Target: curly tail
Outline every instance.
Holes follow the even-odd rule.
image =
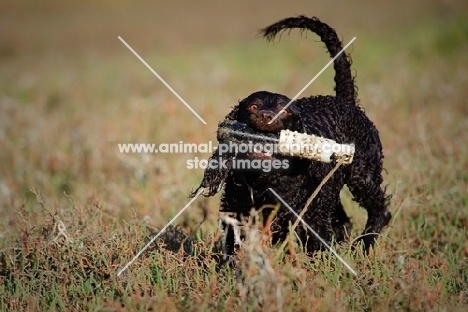
[[[325,44],[332,58],[336,56],[343,48],[342,43],[339,39],[334,29],[322,22],[316,17],[309,18],[305,16],[298,16],[284,19],[261,30],[261,34],[269,41],[275,38],[275,36],[285,30],[294,28],[307,29],[317,34]],[[344,52],[334,61],[335,77],[335,86],[336,96],[352,99],[354,102],[357,97],[357,89],[354,82],[354,78],[351,73],[351,69],[352,59]]]

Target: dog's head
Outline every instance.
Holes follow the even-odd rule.
[[[236,119],[238,121],[246,124],[255,131],[267,133],[278,133],[282,130],[288,129],[291,130],[301,131],[299,114],[294,102],[289,105],[284,111],[281,111],[291,100],[286,96],[265,91],[259,91],[250,95],[239,103]],[[280,111],[281,113],[275,120],[274,118]]]
[[[304,132],[298,108],[295,102],[288,104],[291,100],[286,96],[265,91],[260,91],[252,94],[238,103],[224,119],[241,122],[245,124],[254,131],[266,133],[277,134],[282,130],[287,130]],[[195,196],[200,187],[208,188],[209,192],[204,196],[212,196],[219,191],[219,187],[233,171],[233,159],[234,155],[226,154],[221,155],[218,148],[209,160],[218,160],[222,159],[226,160],[227,167],[207,167],[202,181],[199,188],[190,195]],[[251,159],[256,159],[273,160],[271,153],[253,152],[255,153],[246,153],[247,157]],[[280,112],[282,112],[274,121],[273,118]],[[283,113],[281,110],[288,105]],[[298,167],[303,168],[302,162],[297,168]],[[269,124],[272,119],[273,123]]]

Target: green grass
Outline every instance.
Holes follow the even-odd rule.
[[[468,308],[468,133],[468,90],[468,24],[462,8],[433,3],[408,8],[415,20],[404,20],[399,1],[376,14],[371,7],[343,8],[336,14],[325,4],[314,13],[337,28],[345,42],[356,36],[352,51],[361,103],[379,130],[384,147],[385,182],[393,196],[390,208],[394,216],[371,256],[350,252],[349,245],[337,246],[339,254],[359,273],[355,277],[330,252],[318,253],[312,260],[295,247],[293,255],[276,260],[277,250],[252,231],[253,239],[239,255],[240,261],[233,267],[218,267],[220,236],[217,223],[219,198],[199,199],[175,223],[189,237],[183,250],[169,251],[160,240],[141,255],[120,277],[117,273],[188,201],[188,194],[199,184],[203,171],[185,169],[187,159],[209,157],[205,154],[120,155],[116,143],[142,142],[157,143],[214,141],[217,124],[238,100],[261,88],[294,96],[330,59],[312,34],[306,40],[294,35],[272,44],[255,37],[255,30],[281,17],[303,12],[302,1],[286,6],[276,2],[268,18],[260,16],[261,5],[250,5],[251,13],[240,22],[236,16],[245,10],[242,5],[229,4],[227,13],[216,7],[189,5],[194,19],[187,19],[169,3],[157,10],[149,1],[131,10],[124,0],[110,6],[49,5],[42,7],[20,3],[7,6],[15,20],[2,13],[0,48],[0,242],[0,310],[124,310],[249,311],[282,309],[286,311],[463,310]],[[205,127],[117,40],[119,34],[209,123]],[[354,223],[351,238],[359,236],[367,217],[345,190],[341,198]],[[333,71],[328,69],[306,93],[332,93]],[[164,28],[173,20],[163,12],[177,12],[175,29]]]

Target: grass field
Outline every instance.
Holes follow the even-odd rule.
[[[457,1],[395,1],[381,4],[361,0],[358,7],[342,0],[308,4],[303,1],[199,2],[107,1],[83,4],[57,1],[1,1],[0,22],[0,285],[0,310],[129,311],[170,310],[315,311],[462,311],[468,308],[468,5]],[[207,158],[210,154],[119,154],[117,143],[203,143],[214,141],[217,124],[238,100],[257,90],[264,89],[294,96],[330,59],[315,35],[302,38],[296,33],[283,37],[281,42],[267,43],[257,36],[257,30],[279,19],[300,14],[315,15],[336,28],[345,43],[357,36],[351,48],[361,103],[379,130],[384,147],[385,182],[393,196],[390,208],[394,217],[369,257],[351,252],[348,245],[336,246],[339,254],[358,272],[354,277],[332,254],[325,252],[310,260],[297,248],[292,256],[276,259],[277,252],[252,230],[253,239],[239,255],[240,262],[234,268],[217,267],[220,234],[217,222],[219,198],[199,199],[176,221],[178,230],[189,237],[181,250],[159,241],[145,252],[119,277],[116,273],[189,201],[188,196],[198,184],[204,171],[186,169],[187,159]],[[121,36],[208,122],[204,126],[116,37]],[[355,225],[350,237],[357,238],[363,227],[367,216],[343,191],[343,202]],[[304,94],[324,94],[333,93],[333,71],[330,67]]]

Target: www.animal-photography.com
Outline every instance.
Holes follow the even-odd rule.
[[[0,236],[0,311],[154,311],[462,311],[468,309],[468,93],[468,4],[451,0],[374,2],[326,1],[149,1],[5,1],[0,12]]]

